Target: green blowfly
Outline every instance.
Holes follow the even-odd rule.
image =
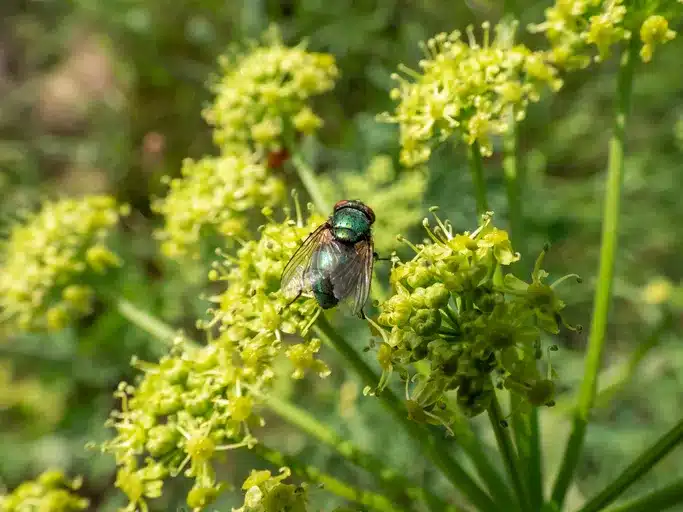
[[[373,264],[377,256],[374,250],[371,228],[376,218],[373,210],[362,202],[357,200],[342,200],[335,204],[332,215],[303,241],[284,269],[281,280],[281,288],[285,296],[293,301],[303,295],[313,297],[322,309],[328,309],[336,306],[341,302],[349,303],[354,314],[364,318],[363,307],[369,295]]]

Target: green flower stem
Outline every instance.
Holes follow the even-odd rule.
[[[322,485],[326,491],[348,500],[359,504],[370,509],[382,512],[392,512],[401,511],[392,502],[382,495],[368,491],[357,489],[324,472],[317,468],[303,463],[295,457],[287,455],[260,444],[256,444],[251,450],[263,459],[278,467],[288,466],[296,474],[304,478],[309,482]]]
[[[173,343],[174,339],[178,336],[178,332],[157,318],[142,310],[127,300],[119,298],[116,302],[116,307],[119,313],[130,322],[156,338],[164,342],[170,347]]]
[[[679,444],[683,441],[683,420],[680,420],[672,429],[659,439],[656,443],[646,450],[633,462],[610,484],[581,508],[579,512],[597,512],[603,510],[606,506],[610,504],[618,497],[630,486],[654,467],[660,460],[674,449]]]
[[[618,76],[617,102],[613,133],[610,143],[604,205],[602,236],[598,277],[595,290],[594,307],[585,362],[584,376],[579,394],[578,406],[574,415],[572,432],[568,441],[561,467],[553,487],[552,500],[560,510],[581,454],[589,415],[595,399],[597,380],[604,343],[611,296],[619,228],[619,216],[620,198],[623,179],[625,126],[631,97],[635,63],[638,56],[638,38],[632,37],[627,48],[623,53]]]
[[[320,442],[334,449],[337,453],[350,462],[366,470],[378,479],[388,496],[395,498],[397,503],[409,503],[416,498],[421,499],[429,504],[431,510],[438,511],[446,510],[447,504],[435,495],[418,487],[414,487],[410,481],[395,470],[386,466],[382,461],[369,454],[362,451],[352,443],[341,438],[330,428],[316,419],[306,411],[284,400],[273,395],[263,397],[267,406],[276,414]]]
[[[538,409],[534,407],[528,415],[520,413],[514,414],[511,422],[516,444],[528,491],[532,510],[540,510],[543,500],[543,480],[539,425]],[[504,137],[504,150],[503,167],[505,179],[511,236],[514,246],[519,253],[526,254],[522,202],[522,191],[524,187],[524,178],[523,169],[520,164],[518,148],[518,127],[514,116],[510,112],[510,128]],[[513,394],[513,408],[520,398]]]
[[[525,254],[525,250],[523,246],[523,222],[521,192],[523,187],[518,152],[518,135],[517,124],[511,113],[510,118],[510,128],[504,137],[504,150],[503,167],[506,184],[506,188],[511,236],[514,246],[520,253]]]
[[[319,213],[325,215],[332,211],[332,204],[329,203],[319,185],[314,172],[299,152],[294,152],[291,158],[291,161],[303,185]]]
[[[604,512],[660,512],[668,509],[683,502],[683,479],[679,479],[671,484],[638,498],[629,501],[625,503],[608,508]]]
[[[471,461],[481,479],[486,485],[499,510],[510,510],[510,507],[516,502],[512,491],[498,470],[491,462],[492,458],[490,454],[486,453],[478,437],[475,435],[467,421],[458,421],[453,427],[455,435],[456,443],[467,455]]]
[[[382,402],[396,418],[412,439],[420,444],[424,454],[440,469],[446,478],[468,498],[478,511],[482,512],[499,510],[492,499],[462,467],[440,446],[438,441],[423,427],[409,419],[404,405],[398,397],[389,390],[384,390],[379,396]],[[380,380],[378,376],[357,353],[345,339],[341,337],[322,314],[313,328],[316,333],[326,344],[330,345],[340,353],[359,376],[365,384],[374,385]]]
[[[507,470],[518,500],[522,510],[530,510],[529,504],[524,483],[522,479],[523,473],[508,430],[503,424],[504,420],[500,404],[494,390],[490,405],[487,410],[488,414],[504,464]]]
[[[480,146],[476,140],[470,147],[469,152],[469,165],[475,191],[475,195],[478,215],[482,215],[488,211],[488,206],[485,180],[483,172],[483,164]]]

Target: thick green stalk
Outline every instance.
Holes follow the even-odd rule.
[[[671,484],[643,496],[609,508],[603,512],[659,512],[667,510],[672,507],[683,503],[683,479],[679,479]]]
[[[589,415],[595,400],[597,380],[605,339],[609,308],[610,304],[618,239],[620,198],[623,179],[625,126],[630,104],[635,64],[638,54],[638,38],[632,38],[623,54],[618,76],[617,101],[613,132],[610,142],[604,204],[602,235],[598,276],[595,290],[594,305],[586,358],[584,376],[579,394],[578,406],[574,415],[572,431],[564,455],[562,464],[553,488],[552,500],[559,509],[561,507],[577,466],[582,449]]]
[[[498,506],[498,510],[507,510],[513,512],[511,507],[515,504],[515,500],[512,490],[498,470],[493,464],[491,455],[484,450],[480,440],[471,429],[469,423],[463,422],[462,424],[456,423],[453,427],[457,444],[469,458],[474,466],[476,471],[480,478],[486,485],[487,489]]]
[[[280,467],[286,466],[290,468],[292,472],[304,478],[310,483],[321,484],[326,491],[373,510],[384,512],[396,512],[404,509],[397,508],[392,502],[382,495],[368,491],[355,488],[348,484],[339,480],[315,467],[303,463],[295,457],[287,455],[260,444],[256,444],[252,450],[260,457],[274,465]]]
[[[476,140],[469,148],[469,166],[472,177],[474,188],[478,215],[482,215],[488,211],[488,207],[485,178],[483,171],[483,164],[480,146]]]
[[[522,478],[523,474],[519,459],[512,442],[508,428],[503,425],[504,420],[500,404],[494,390],[492,399],[487,411],[496,438],[500,453],[516,494],[520,506],[522,510],[530,510],[529,503],[525,487]]]
[[[140,309],[135,305],[124,299],[118,299],[116,302],[116,307],[119,313],[130,322],[156,338],[171,346],[174,340],[178,335],[178,331],[173,329],[159,319]]]
[[[511,113],[510,128],[504,137],[504,150],[503,167],[506,185],[506,189],[509,217],[511,237],[514,246],[518,252],[525,254],[525,249],[523,246],[523,226],[522,203],[521,197],[522,191],[522,180],[521,167],[519,162],[518,147],[518,135],[517,124]]]
[[[319,213],[326,215],[332,210],[332,204],[328,202],[315,176],[315,173],[302,156],[297,151],[291,156],[291,161],[303,185]]]
[[[529,415],[518,413],[514,414],[511,421],[516,444],[532,510],[540,510],[543,500],[543,480],[538,411],[537,407],[532,409]],[[522,167],[520,163],[518,147],[518,127],[512,111],[510,117],[510,128],[504,137],[504,149],[503,168],[505,177],[511,239],[516,250],[522,254],[526,255],[522,202],[522,192],[524,188],[524,176]],[[512,394],[513,409],[519,401],[519,396]]]
[[[646,450],[632,463],[610,484],[581,508],[579,512],[597,512],[602,510],[624,492],[627,488],[653,468],[657,463],[683,441],[683,420],[680,420],[672,429],[659,439],[656,443]]]
[[[345,459],[371,473],[383,487],[388,497],[396,498],[397,503],[409,504],[414,499],[422,500],[429,504],[431,511],[445,511],[448,505],[436,495],[414,485],[409,479],[395,470],[386,466],[384,462],[373,456],[361,450],[352,443],[340,437],[328,426],[320,422],[306,411],[292,404],[273,395],[264,397],[266,405],[276,414],[320,442],[332,448]]]
[[[409,419],[404,404],[391,390],[385,389],[379,396],[382,403],[395,417],[411,438],[419,443],[424,453],[442,472],[446,478],[468,498],[478,511],[483,512],[489,511],[493,512],[499,510],[492,499],[452,457],[440,445],[427,429]],[[357,353],[354,349],[331,325],[322,314],[313,328],[317,335],[327,344],[336,349],[359,376],[365,384],[372,386],[379,382],[379,377]]]

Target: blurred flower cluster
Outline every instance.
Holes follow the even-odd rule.
[[[667,18],[658,14],[648,14],[642,22],[642,13],[636,8],[629,8],[623,0],[556,0],[554,5],[545,10],[545,21],[539,24],[530,25],[529,29],[533,32],[541,32],[545,34],[550,44],[549,59],[554,65],[567,70],[580,69],[589,66],[593,60],[602,61],[609,57],[611,48],[618,43],[630,39],[640,26],[640,38],[643,44],[640,55],[644,62],[650,61],[656,45],[665,43],[675,37],[675,32],[669,29]]]
[[[250,475],[245,481],[242,488],[245,492],[245,497],[243,506],[237,509],[233,508],[231,512],[279,512],[283,511],[294,512],[307,512],[307,493],[305,487],[282,483],[292,474],[288,467],[280,468],[280,475],[272,476],[271,472],[266,470],[259,471],[253,470]]]
[[[157,234],[162,241],[162,249],[168,257],[198,256],[198,246],[203,234],[212,231],[227,238],[246,237],[248,215],[256,208],[281,205],[284,197],[284,177],[276,172],[289,157],[298,134],[310,134],[322,124],[322,120],[313,112],[309,104],[311,97],[331,90],[338,73],[333,55],[308,52],[303,45],[288,47],[284,45],[277,30],[271,27],[260,42],[254,42],[245,50],[236,48],[223,58],[221,75],[214,85],[215,100],[205,111],[205,118],[214,128],[214,140],[220,151],[219,156],[185,161],[180,178],[167,180],[170,186],[167,195],[154,201],[153,209],[164,217],[164,226]]]
[[[195,482],[187,497],[188,505],[198,511],[213,500],[222,487],[215,477],[214,464],[219,455],[236,448],[252,446],[257,440],[252,433],[253,428],[262,425],[263,420],[254,409],[263,395],[268,392],[275,376],[274,366],[278,357],[285,357],[291,362],[292,378],[302,378],[309,370],[323,377],[329,374],[329,368],[315,357],[321,341],[303,337],[319,309],[312,298],[289,305],[279,289],[279,280],[284,266],[302,240],[323,219],[313,216],[305,224],[299,215],[297,221],[277,222],[271,219],[261,230],[259,240],[245,242],[235,256],[226,256],[215,264],[210,276],[213,280],[226,282],[226,291],[212,298],[216,306],[209,311],[211,319],[200,324],[207,334],[208,343],[201,348],[180,337],[171,354],[157,363],[134,362],[144,374],[136,385],[121,384],[117,392],[122,408],[112,413],[110,424],[116,431],[115,437],[103,445],[103,450],[114,454],[119,468],[116,485],[129,497],[128,511],[147,510],[147,499],[160,496],[164,479],[182,474]],[[298,342],[285,344],[285,335],[296,335]]]
[[[373,239],[376,251],[383,254],[393,251],[396,245],[395,233],[403,232],[416,225],[423,207],[422,203],[428,183],[428,175],[420,172],[397,172],[390,155],[376,155],[370,162],[364,172],[344,171],[334,173],[322,183],[331,198],[335,194],[339,197],[352,197],[372,205],[373,209],[383,213],[377,218],[373,228]]]
[[[120,259],[108,245],[109,236],[122,215],[127,214],[128,208],[117,205],[113,197],[105,196],[87,196],[79,199],[65,199],[54,202],[46,202],[40,211],[12,227],[8,240],[4,242],[0,252],[0,324],[9,324],[18,330],[26,331],[63,328],[71,320],[89,313],[94,292],[88,282],[98,275],[121,264]]]
[[[511,120],[524,118],[528,104],[539,100],[544,89],[558,90],[562,84],[555,69],[546,61],[543,53],[533,51],[522,45],[513,45],[513,40],[516,23],[496,25],[493,29],[496,37],[491,42],[490,23],[483,23],[483,43],[478,43],[472,27],[467,28],[467,41],[463,40],[460,32],[442,33],[429,40],[424,46],[426,57],[419,62],[420,72],[404,68],[407,78],[395,75],[400,85],[391,92],[392,98],[399,101],[394,113],[381,115],[379,119],[400,124],[401,162],[410,166],[426,162],[430,156],[434,141],[444,141],[455,134],[468,145],[479,143],[482,155],[489,156],[493,150],[491,137],[505,133],[509,129]]]
[[[90,502],[76,493],[81,485],[81,478],[71,480],[67,479],[60,471],[46,471],[34,481],[26,481],[9,494],[0,496],[0,512],[25,512],[29,511],[50,512],[75,512],[87,510]]]
[[[152,205],[154,210],[163,216],[166,225],[157,233],[162,242],[162,250],[168,257],[177,258],[190,253],[194,256],[198,255],[202,230],[212,229],[220,235],[228,237],[245,236],[247,231],[247,212],[257,207],[279,204],[285,194],[282,180],[271,174],[265,165],[249,152],[236,150],[217,157],[206,157],[197,161],[186,159],[181,172],[183,177],[171,180],[168,194],[162,199],[155,200]]]
[[[227,148],[247,146],[258,152],[279,150],[298,133],[309,134],[317,130],[323,121],[314,113],[309,104],[310,97],[332,90],[338,72],[333,55],[306,51],[304,44],[294,47],[288,47],[283,44],[278,31],[273,27],[263,36],[263,42],[253,42],[246,53],[236,48],[222,59],[222,77],[214,86],[216,100],[205,112],[205,119],[215,127],[214,140],[219,147]]]
[[[433,230],[425,218],[425,226],[431,242],[418,245],[407,242],[417,254],[411,261],[395,261],[390,275],[395,294],[382,304],[377,321],[382,339],[377,355],[384,373],[379,388],[385,387],[392,372],[396,371],[406,383],[409,414],[414,420],[450,424],[456,413],[446,393],[454,392],[459,411],[473,417],[487,409],[496,387],[509,389],[533,405],[552,405],[554,388],[549,370],[543,376],[536,363],[545,356],[541,344],[542,332],[557,333],[564,322],[561,313],[565,305],[557,296],[555,288],[566,276],[550,285],[545,282],[548,275],[541,267],[544,253],[537,259],[530,284],[520,280],[505,270],[520,258],[512,247],[507,233],[492,226],[490,214],[486,214],[479,228],[471,233],[454,234],[450,225],[437,218],[437,225]],[[417,371],[418,362],[428,363],[428,371]]]

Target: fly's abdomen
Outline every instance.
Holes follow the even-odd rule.
[[[311,265],[311,290],[316,300],[322,309],[326,309],[334,307],[339,303],[339,299],[335,296],[333,283],[331,277],[341,264],[343,266],[347,258],[344,250],[337,245],[334,241],[332,244],[322,245],[316,249],[312,256]]]
[[[322,309],[328,309],[337,305],[339,301],[334,295],[333,286],[330,278],[326,276],[320,275],[312,282],[312,292],[317,302]]]

